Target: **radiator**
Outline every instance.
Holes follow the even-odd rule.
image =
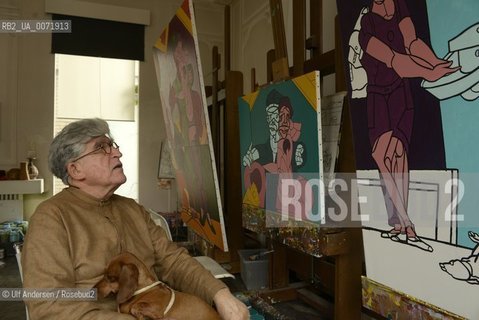
[[[44,192],[44,186],[43,179],[36,179],[34,180],[26,180],[4,181],[0,181],[0,222],[16,220],[24,220],[23,213],[23,194],[39,194]]]

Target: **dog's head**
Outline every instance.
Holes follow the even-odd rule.
[[[97,290],[99,298],[103,298],[112,293],[117,294],[116,299],[118,304],[124,303],[130,298],[131,298],[138,287],[139,271],[138,267],[133,263],[124,258],[124,256],[120,255],[112,260],[107,267],[103,277],[95,286]]]

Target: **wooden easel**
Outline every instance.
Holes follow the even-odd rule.
[[[212,84],[211,125],[218,173],[223,206],[224,210],[225,226],[229,250],[228,254],[216,249],[210,256],[220,263],[227,263],[232,267],[228,271],[232,273],[240,273],[238,250],[243,248],[242,217],[242,201],[241,188],[224,186],[241,186],[240,165],[239,130],[238,102],[237,98],[243,95],[243,76],[241,72],[230,70],[230,6],[225,6],[225,53],[224,82],[218,81],[221,61],[217,46],[213,48],[212,57]],[[220,103],[219,93],[223,88],[225,97],[223,103]]]
[[[322,252],[325,258],[315,258],[291,249],[279,243],[273,243],[275,250],[271,260],[271,292],[262,295],[267,299],[278,301],[300,299],[322,310],[326,315],[339,320],[347,320],[360,319],[362,302],[361,289],[361,279],[363,260],[362,235],[360,227],[341,229],[321,228]],[[306,5],[305,0],[297,0],[293,2],[293,67],[288,69],[285,40],[279,38],[284,37],[284,26],[282,17],[281,0],[270,0],[275,48],[275,50],[268,53],[268,81],[276,81],[288,78],[290,74],[295,77],[314,70],[319,70],[322,77],[336,72],[336,91],[342,91],[347,90],[345,78],[338,21],[336,16],[335,23],[335,49],[323,54],[321,41],[322,27],[322,0],[310,1],[311,37],[305,41],[305,12]],[[342,116],[342,129],[337,172],[354,173],[355,169],[351,124],[348,104],[345,100]],[[333,297],[334,301],[334,310],[330,310],[317,295],[317,286],[312,290],[308,290],[307,286],[291,287],[288,280],[289,270],[295,271],[297,275],[302,276],[307,280],[318,281],[321,291]],[[312,52],[310,60],[305,60],[306,48]],[[252,76],[252,88],[258,86]]]
[[[321,247],[324,258],[316,258],[292,249],[271,239],[275,251],[270,260],[270,290],[260,295],[267,300],[279,302],[289,300],[300,299],[321,310],[327,317],[342,320],[361,319],[361,279],[363,255],[361,228],[335,229],[322,229]],[[213,82],[211,114],[213,135],[221,184],[227,237],[230,249],[229,254],[223,255],[217,251],[212,255],[217,261],[231,263],[231,273],[239,272],[239,258],[236,250],[243,248],[242,212],[242,197],[240,188],[227,186],[241,186],[239,143],[238,97],[243,96],[243,75],[239,72],[230,70],[229,55],[229,6],[225,7],[225,82],[218,82],[219,58],[217,50],[213,50]],[[323,53],[320,39],[322,20],[322,0],[310,1],[311,20],[311,37],[305,41],[305,16],[306,0],[294,0],[293,5],[293,68],[288,67],[287,55],[281,0],[270,0],[275,48],[267,53],[267,82],[284,80],[292,76],[298,76],[313,70],[319,70],[323,76],[336,72],[336,91],[346,90],[339,32],[336,18],[336,50]],[[339,172],[355,172],[351,125],[348,107],[346,103],[343,112],[341,142],[337,167]],[[306,283],[289,283],[289,273],[290,269],[306,281],[313,280],[317,283],[314,287]],[[334,308],[318,299],[318,287],[327,295],[334,298]],[[219,105],[218,91],[225,89],[225,99],[223,110]],[[251,92],[258,89],[253,68],[251,75]],[[305,60],[306,47],[311,51],[311,59]],[[223,119],[226,130],[222,131],[220,123]],[[220,141],[223,134],[224,140]]]

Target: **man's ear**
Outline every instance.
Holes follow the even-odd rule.
[[[71,162],[67,164],[67,170],[68,174],[72,179],[77,180],[81,180],[83,177],[83,173],[82,169],[81,164],[75,163],[76,162]]]
[[[124,264],[121,268],[119,279],[119,289],[117,297],[117,303],[120,304],[125,302],[132,297],[138,286],[138,282],[139,272],[138,268],[133,264]]]

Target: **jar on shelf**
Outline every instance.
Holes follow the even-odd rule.
[[[37,159],[33,157],[29,157],[28,160],[27,169],[28,167],[28,172],[30,180],[36,179],[38,177],[39,173],[38,168],[35,166],[34,161]]]

